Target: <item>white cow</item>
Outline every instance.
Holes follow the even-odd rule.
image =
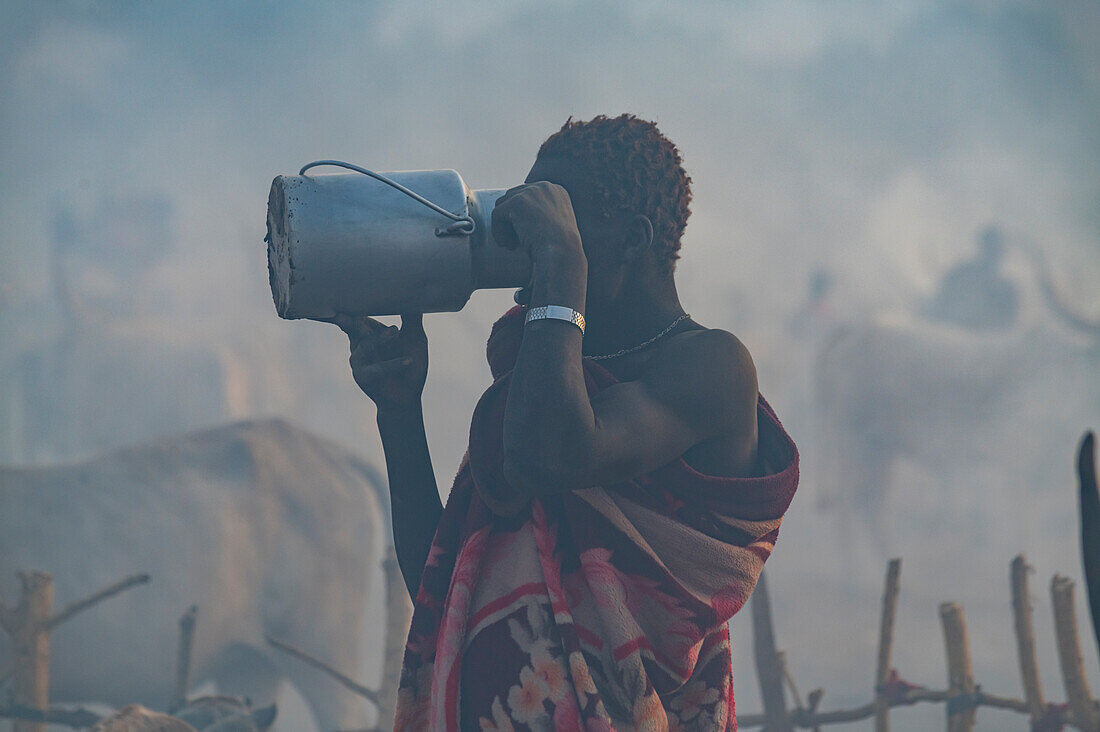
[[[1049,461],[1066,441],[1060,430],[1079,431],[1078,421],[1094,420],[1100,413],[1100,396],[1093,376],[1100,367],[1100,325],[1070,311],[1045,277],[1042,285],[1049,307],[1062,325],[1046,324],[983,332],[903,317],[883,317],[838,328],[821,350],[816,361],[816,444],[820,464],[817,476],[824,506],[835,505],[850,517],[854,511],[862,514],[861,527],[876,530],[883,511],[893,468],[903,458],[942,479],[952,470],[987,465],[1024,475],[1038,486],[1048,479]]]
[[[389,533],[387,490],[376,471],[351,453],[280,420],[241,423],[163,440],[62,467],[0,468],[0,595],[14,599],[16,570],[37,569],[54,575],[58,607],[133,573],[148,572],[153,581],[93,608],[59,627],[52,638],[51,697],[53,701],[95,701],[117,706],[135,702],[162,709],[171,698],[179,615],[193,603],[200,607],[194,652],[195,683],[215,679],[220,692],[250,697],[258,706],[271,703],[280,680],[289,680],[308,702],[322,731],[364,725],[364,704],[337,684],[294,658],[265,649],[265,632],[308,651],[353,675],[358,675],[369,575],[379,564],[379,550]],[[10,651],[0,640],[0,660]]]

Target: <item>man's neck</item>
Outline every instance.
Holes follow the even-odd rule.
[[[625,288],[619,297],[607,303],[601,303],[598,310],[586,314],[587,324],[583,345],[584,355],[602,355],[639,345],[658,334],[684,312],[672,276],[642,286]]]

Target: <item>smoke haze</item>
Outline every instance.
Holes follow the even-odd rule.
[[[1041,668],[1051,699],[1062,700],[1046,584],[1055,571],[1080,580],[1072,452],[1083,429],[1100,424],[1100,346],[1062,330],[1046,310],[1036,282],[1033,251],[1043,252],[1065,300],[1082,313],[1100,314],[1100,7],[1090,1],[915,2],[582,3],[265,3],[9,2],[0,3],[0,348],[0,373],[22,373],[29,353],[65,354],[70,338],[141,338],[220,365],[223,385],[174,382],[179,400],[220,398],[169,423],[142,416],[141,434],[275,414],[331,438],[383,466],[372,406],[349,377],[346,339],[332,326],[276,318],[267,283],[263,216],[270,179],[318,158],[338,158],[379,170],[455,168],[472,188],[509,187],[522,181],[541,141],[569,118],[627,111],[655,120],[681,150],[696,193],[677,276],[683,304],[698,322],[736,332],[754,354],[762,386],[805,454],[803,484],[767,569],[779,642],[802,692],[825,687],[824,709],[870,699],[882,578],[890,555],[903,558],[895,666],[911,681],[942,688],[946,676],[937,605],[955,599],[967,609],[977,680],[989,692],[1020,697],[1008,596],[1008,562],[1019,551],[1032,562]],[[790,326],[806,307],[808,279],[818,269],[831,273],[831,316],[837,323],[864,322],[876,313],[915,314],[948,268],[975,255],[978,231],[997,224],[1009,245],[1006,268],[1023,295],[1022,325],[1055,341],[1038,377],[1005,397],[1006,420],[995,433],[976,437],[960,425],[947,441],[986,440],[982,463],[895,467],[885,523],[876,532],[820,509],[810,365],[818,342]],[[462,312],[426,317],[432,360],[425,398],[428,434],[441,491],[446,491],[465,449],[470,412],[489,379],[483,348],[492,320],[511,304],[511,292],[480,292]],[[9,411],[0,443],[0,462],[66,461],[131,440],[123,425],[112,435],[49,441],[46,420]],[[760,711],[746,612],[732,622],[738,710]],[[896,711],[894,729],[917,730],[942,725],[942,706]],[[1026,718],[982,709],[978,729],[1026,729]],[[1090,681],[1100,686],[1095,645],[1082,622]],[[66,387],[78,402],[98,386],[74,380]]]

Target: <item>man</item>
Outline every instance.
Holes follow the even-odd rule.
[[[1020,308],[1018,286],[1000,272],[1005,253],[1005,247],[1002,232],[995,226],[989,225],[980,233],[978,255],[974,259],[957,264],[942,277],[935,295],[924,309],[924,314],[930,319],[972,330],[984,331],[1011,328],[1017,324]]]
[[[543,144],[525,184],[507,192],[495,206],[492,224],[494,240],[529,252],[534,270],[520,306],[497,321],[487,347],[494,381],[473,413],[470,447],[444,510],[439,502],[424,433],[420,396],[427,370],[427,345],[419,316],[403,316],[401,330],[366,319],[339,321],[351,338],[353,375],[375,403],[390,479],[396,547],[407,584],[416,601],[398,700],[396,729],[735,729],[727,620],[742,606],[754,585],[797,484],[797,451],[758,392],[749,352],[733,335],[692,322],[679,303],[673,272],[692,194],[679,152],[650,122],[624,115],[566,124]]]

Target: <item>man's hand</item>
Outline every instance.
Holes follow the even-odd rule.
[[[422,323],[422,314],[410,314],[401,316],[402,327],[387,326],[372,318],[337,315],[332,321],[348,335],[351,349],[350,363],[354,379],[363,392],[374,401],[380,413],[403,410],[419,406],[426,379],[428,360],[427,340]]]
[[[538,262],[548,257],[563,254],[569,256],[584,256],[581,239],[569,194],[563,186],[543,181],[511,188],[497,200],[492,215],[491,232],[495,241],[505,248],[513,249],[521,247],[526,249],[533,262]]]

